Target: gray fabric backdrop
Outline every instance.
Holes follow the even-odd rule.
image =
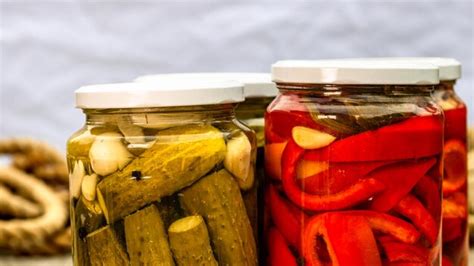
[[[59,148],[63,148],[68,136],[83,124],[83,114],[74,108],[73,91],[83,84],[128,81],[142,74],[157,72],[222,71],[269,71],[270,64],[279,59],[289,59],[376,56],[448,56],[458,58],[464,65],[464,77],[458,85],[459,94],[471,105],[471,122],[474,122],[473,59],[473,2],[468,1],[312,1],[267,1],[253,2],[221,1],[101,2],[74,1],[67,3],[50,1],[10,2],[0,1],[0,136],[32,136],[52,142]]]

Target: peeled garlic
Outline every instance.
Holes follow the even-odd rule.
[[[81,187],[82,194],[86,200],[90,201],[94,201],[96,196],[96,186],[98,181],[98,177],[97,174],[91,174],[93,175],[88,175],[84,176]]]
[[[142,144],[146,142],[143,130],[144,129],[139,126],[135,125],[130,121],[128,121],[124,118],[122,118],[118,120],[117,124],[120,130],[124,136],[126,141],[131,144]]]
[[[251,183],[250,186],[251,187],[253,183],[254,175],[253,173],[249,174],[249,171],[254,171],[251,168],[251,151],[252,149],[251,144],[246,135],[241,132],[239,135],[231,139],[227,143],[227,152],[224,161],[224,167],[236,178],[240,185]],[[246,184],[245,187],[249,187]],[[241,186],[242,190],[244,188]]]
[[[316,149],[321,148],[327,146],[337,139],[336,137],[321,131],[301,126],[295,126],[292,130],[292,136],[297,145],[305,149]]]
[[[79,160],[78,160],[74,162],[73,166],[73,170],[71,174],[70,175],[70,188],[71,194],[73,197],[78,198],[81,192],[81,184],[83,179],[85,175],[85,171],[84,164]]]
[[[131,160],[134,156],[130,153],[122,142],[123,135],[117,133],[113,133],[109,132],[98,135],[93,143],[89,152],[89,156],[91,163],[92,168],[96,174],[103,176],[111,174],[125,167]]]

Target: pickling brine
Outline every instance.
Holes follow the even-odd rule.
[[[439,89],[433,95],[437,103],[444,109],[445,117],[444,158],[444,175],[442,187],[443,189],[443,232],[442,236],[443,246],[443,265],[467,265],[468,253],[468,207],[467,166],[467,113],[466,106],[459,97],[454,93],[454,81],[445,81],[440,84]]]
[[[70,138],[68,145],[68,162],[71,174],[70,181],[74,265],[257,265],[257,251],[252,219],[254,211],[246,201],[256,200],[256,196],[251,192],[256,185],[255,176],[256,138],[251,130],[236,122],[233,103],[209,105],[198,101],[195,105],[157,107],[124,107],[102,108],[82,99],[78,105],[83,108],[87,118],[85,126]],[[163,86],[159,86],[151,91],[160,94]],[[220,88],[212,85],[218,97]],[[240,86],[225,87],[242,91]],[[244,98],[232,92],[237,100]],[[181,85],[173,93],[180,94]],[[132,84],[129,89],[143,85]]]

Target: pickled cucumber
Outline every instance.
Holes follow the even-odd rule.
[[[107,226],[101,228],[87,235],[86,240],[88,253],[90,260],[90,265],[129,265],[129,259],[124,248],[121,244],[117,236],[111,227],[107,225]]]
[[[183,190],[180,194],[180,201],[183,208],[189,215],[201,215],[207,223],[210,235],[219,264],[224,265],[257,265],[257,260],[256,245],[250,223],[238,185],[230,173],[224,169],[211,174],[201,179],[190,187]]]
[[[102,211],[97,201],[89,201],[83,197],[80,197],[76,207],[76,211],[75,212],[78,217],[75,225],[78,230],[88,233],[90,233],[98,229],[105,224],[105,219]]]
[[[190,185],[223,161],[226,151],[226,146],[221,132],[210,125],[187,125],[163,130],[158,133],[155,144],[147,150],[139,157],[135,159],[122,170],[108,176],[98,183],[97,197],[109,224],[162,197],[170,195]]]
[[[85,239],[82,239],[79,234],[83,231],[78,229],[81,228],[77,226],[78,222],[78,217],[75,209],[78,204],[78,199],[72,199],[70,203],[71,220],[72,232],[72,240],[74,248],[72,253],[73,261],[73,265],[89,265],[89,259],[86,246]]]
[[[187,266],[188,265],[217,265],[217,261],[215,259],[211,247],[207,227],[202,217],[198,215],[194,216],[189,216],[178,220],[171,224],[168,231],[171,248],[176,262],[179,265]]]
[[[74,248],[73,253],[73,265],[90,265],[89,258],[85,241],[79,238],[79,236],[75,232],[72,240]]]
[[[156,204],[157,207],[164,224],[164,227],[167,228],[175,221],[183,217],[183,212],[179,204],[179,199],[177,195],[171,195],[173,196],[164,197],[159,200]]]
[[[258,238],[258,209],[257,186],[253,186],[252,190],[243,192],[242,195],[247,214],[253,230],[254,238],[257,242]]]
[[[167,236],[162,219],[156,206],[151,205],[145,208],[125,217],[124,222],[125,235],[128,253],[130,257],[130,265],[174,265],[173,259],[169,245]]]

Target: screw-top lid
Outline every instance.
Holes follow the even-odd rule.
[[[386,58],[373,58],[373,60],[378,60],[400,62],[406,62],[410,63],[417,62],[433,64],[439,68],[439,78],[441,81],[452,80],[458,80],[461,76],[461,63],[454,58],[432,57],[390,57]]]
[[[272,80],[278,83],[324,84],[345,84],[382,85],[433,85],[439,83],[439,76],[438,67],[428,63],[420,62],[396,62],[392,60],[348,59],[346,60],[339,59],[337,60],[293,60],[279,61],[272,65]]]
[[[233,73],[231,72],[227,73],[184,73],[162,74],[149,75],[141,76],[135,79],[135,82],[152,82],[161,80],[176,79],[182,78],[201,81],[218,81],[233,80],[242,83],[244,87],[244,96],[247,98],[270,97],[275,97],[278,92],[275,83],[272,82],[270,73]]]
[[[126,83],[104,84],[84,86],[76,90],[76,107],[84,109],[130,108],[157,107],[187,106],[206,105],[215,105],[227,103],[236,103],[244,101],[243,90],[243,85],[236,81],[223,81],[219,82],[213,81],[202,81],[183,79],[174,79],[172,80],[164,80],[151,83]]]

